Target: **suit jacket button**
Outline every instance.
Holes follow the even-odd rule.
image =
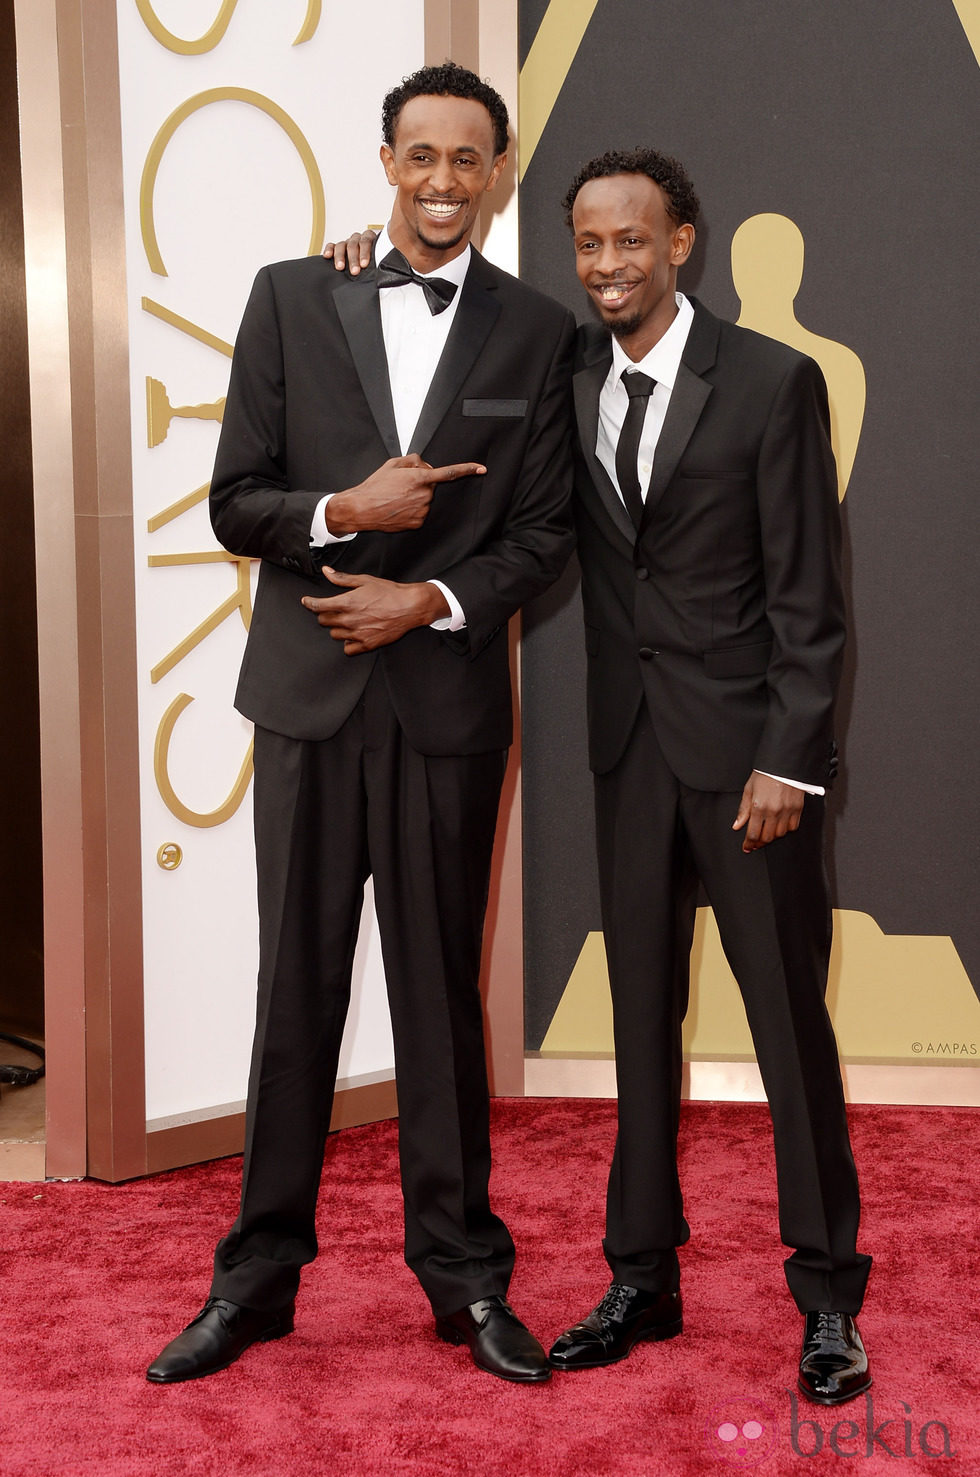
[[[639,650],[639,656],[642,660],[649,661],[656,657],[660,653],[648,647],[641,647]]]
[[[643,566],[638,566],[635,570],[635,575],[638,580],[646,580],[649,576],[649,570]]]

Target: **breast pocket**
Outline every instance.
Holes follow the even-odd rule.
[[[469,398],[462,401],[462,412],[465,417],[495,418],[522,418],[526,416],[528,404],[527,399],[507,399]]]

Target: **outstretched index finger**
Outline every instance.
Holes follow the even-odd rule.
[[[487,469],[484,465],[476,463],[463,463],[434,468],[427,472],[425,478],[426,482],[444,482],[474,475],[484,475]]]

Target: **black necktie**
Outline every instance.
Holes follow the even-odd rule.
[[[637,529],[642,519],[643,501],[637,466],[640,439],[649,398],[656,384],[654,380],[641,372],[628,369],[623,371],[621,378],[629,398],[629,405],[616,448],[615,465],[618,482],[628,511]]]
[[[457,285],[445,279],[434,277],[424,277],[414,271],[400,251],[392,249],[377,268],[376,278],[379,289],[397,287],[415,283],[422,287],[426,302],[432,315],[440,314],[452,302],[457,290]]]

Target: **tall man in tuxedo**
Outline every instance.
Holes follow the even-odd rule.
[[[603,323],[580,330],[574,388],[579,435],[575,500],[587,646],[590,761],[594,774],[601,909],[613,1002],[620,1126],[608,1188],[605,1252],[614,1280],[595,1310],[558,1339],[549,1355],[553,1367],[572,1371],[624,1358],[639,1339],[672,1337],[682,1326],[677,1248],[688,1239],[676,1162],[681,1076],[681,1025],[685,1013],[698,881],[703,883],[744,1001],[773,1120],[782,1240],[793,1249],[784,1270],[805,1323],[799,1387],[813,1400],[834,1405],[866,1390],[872,1381],[854,1317],[861,1305],[871,1259],[856,1252],[859,1206],[834,1034],[824,1005],[832,922],[822,854],[824,795],[837,767],[832,718],[845,632],[839,568],[840,528],[826,388],[814,361],[781,344],[725,322],[676,292],[677,271],[693,248],[698,202],[685,172],[673,159],[643,150],[596,158],[579,173],[566,199],[579,277]]]
[[[489,1111],[478,973],[493,837],[511,724],[507,618],[560,574],[571,548],[569,420],[573,319],[564,309],[485,262],[469,244],[483,195],[495,187],[506,161],[508,119],[502,99],[470,72],[448,64],[415,73],[385,98],[381,158],[396,199],[374,266],[347,277],[319,257],[283,263],[259,272],[239,335],[211,493],[213,527],[229,551],[263,560],[238,693],[239,709],[255,722],[255,819],[260,931],[259,984],[240,1215],[217,1249],[211,1295],[203,1311],[151,1364],[147,1377],[162,1384],[198,1377],[228,1366],[251,1344],[290,1332],[301,1267],[316,1255],[315,1210],[365,880],[373,875],[395,1048],[407,1261],[430,1299],[440,1337],[469,1347],[477,1366],[506,1379],[537,1383],[551,1374],[543,1350],[505,1302],[514,1242],[488,1202]]]

